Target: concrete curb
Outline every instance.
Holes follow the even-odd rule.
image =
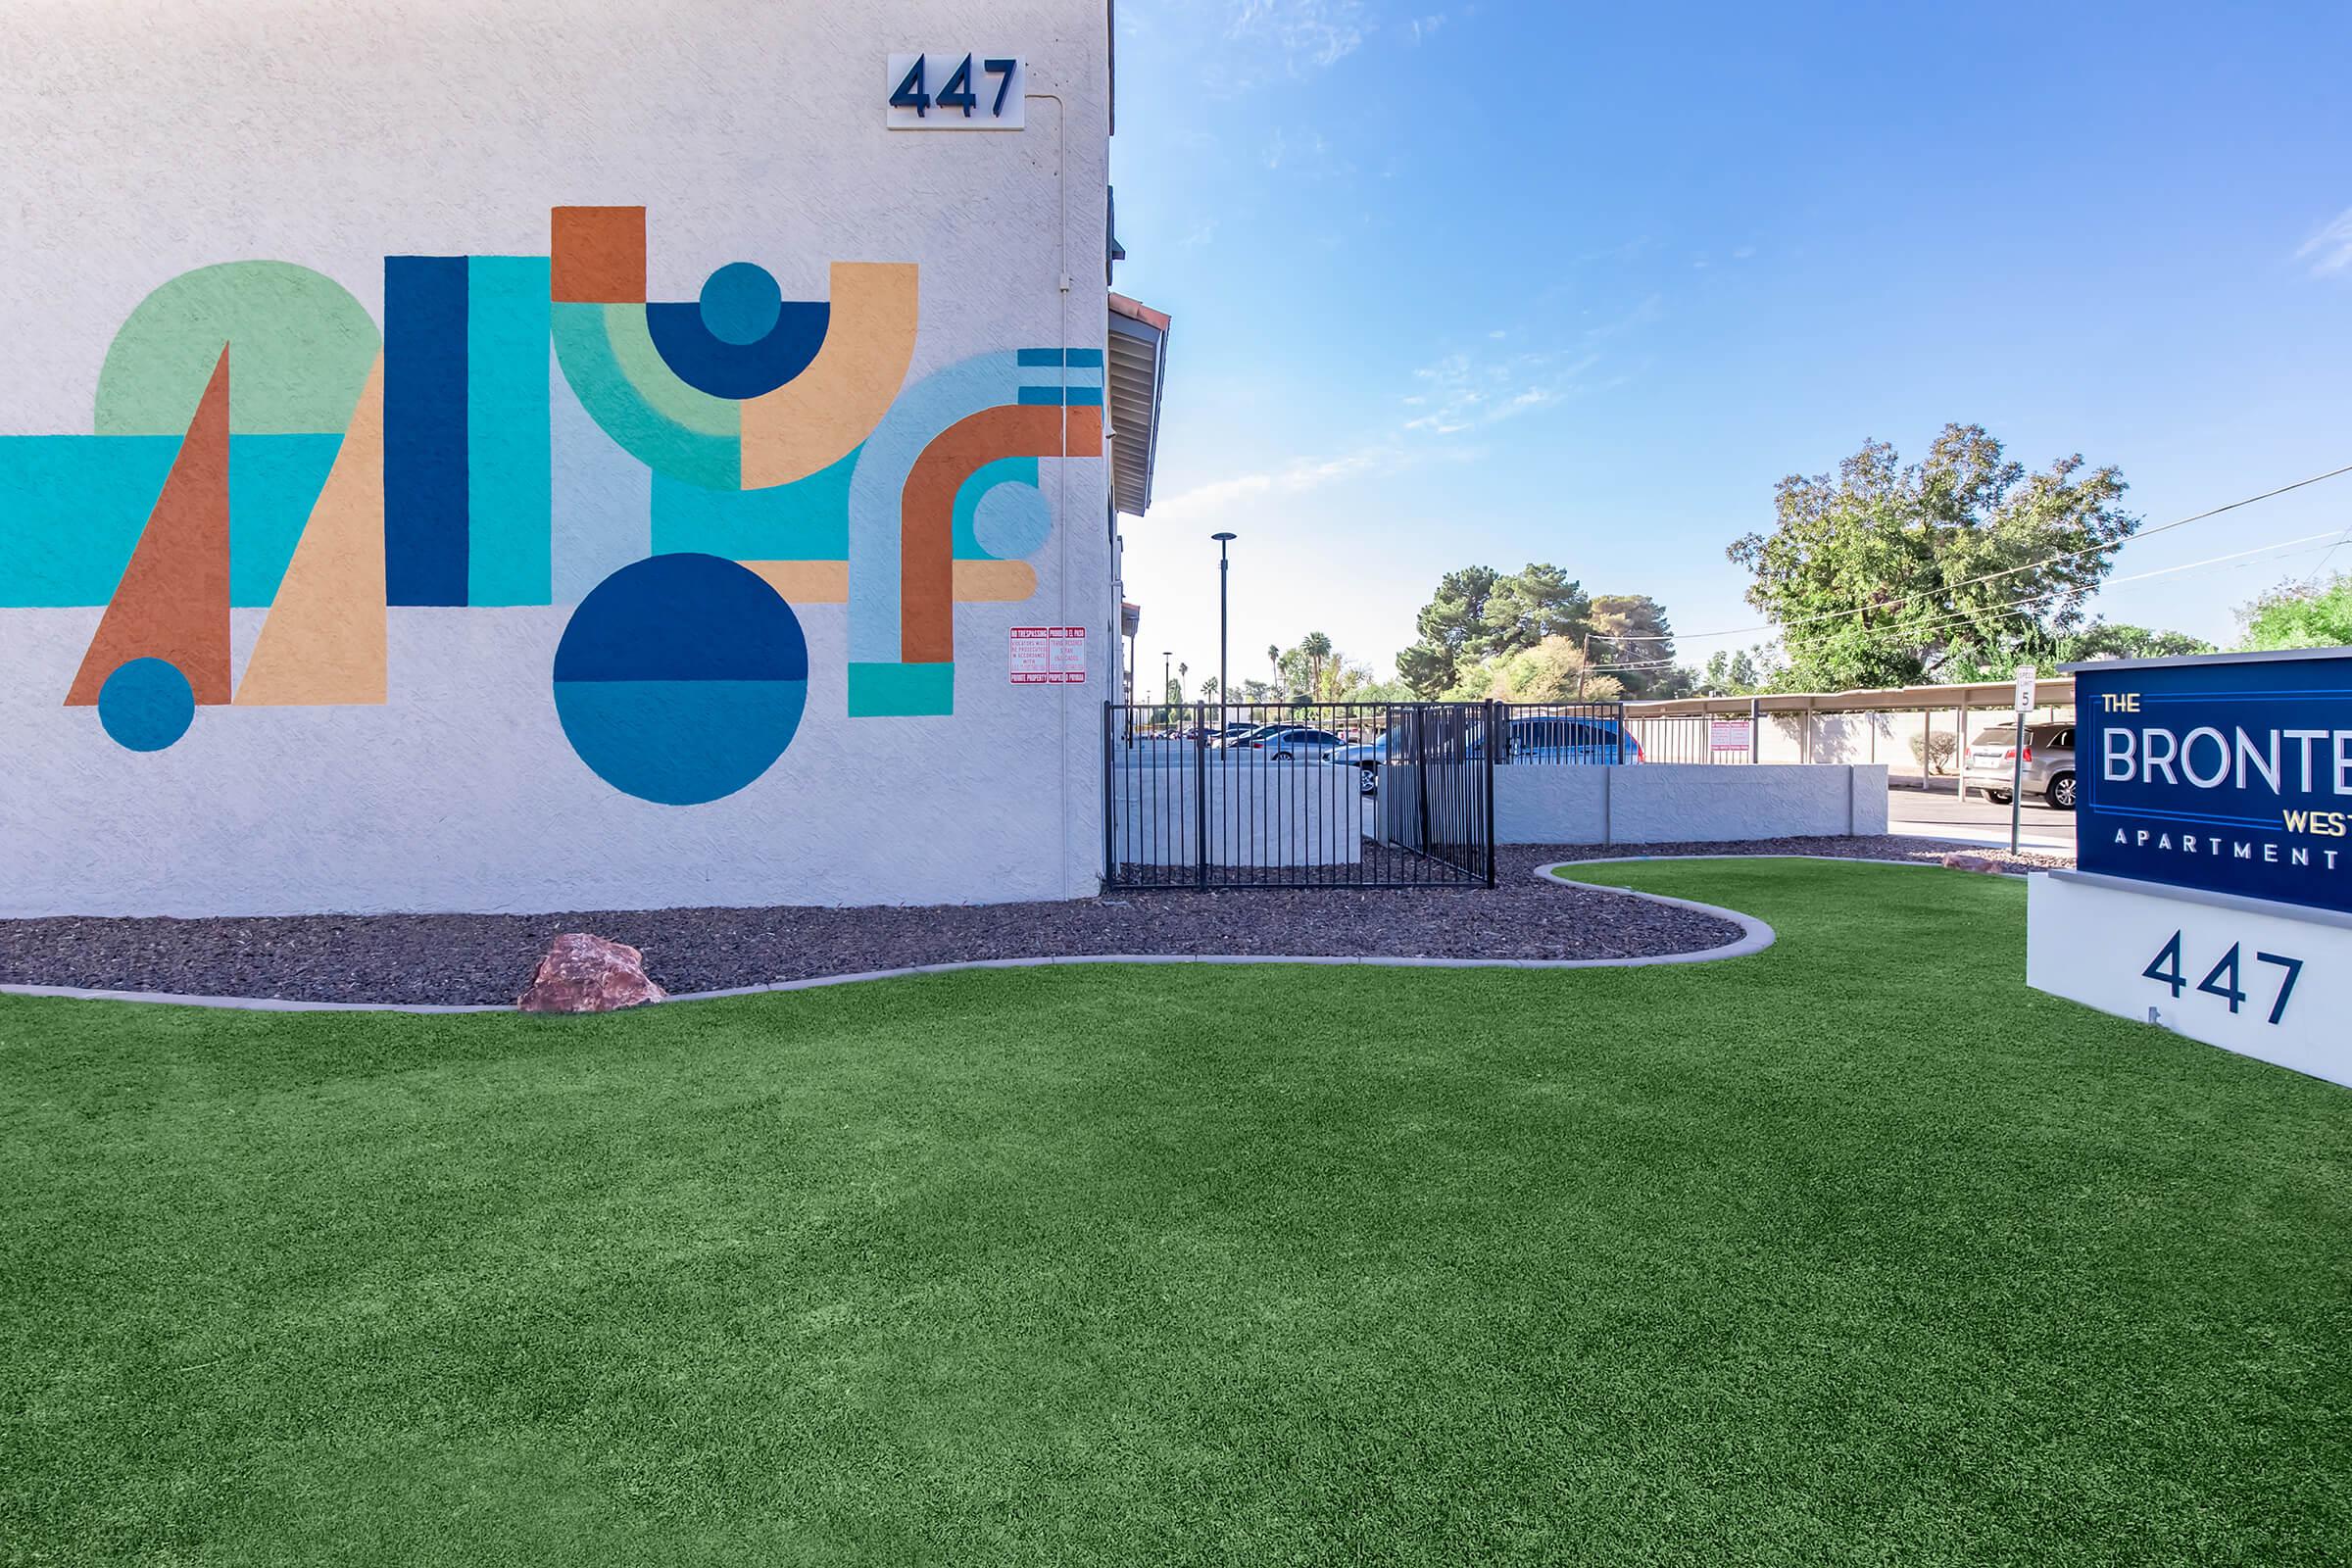
[[[1609,862],[1598,860],[1559,862],[1538,868],[1535,874],[1546,882],[1573,885],[1709,914],[1740,926],[1741,939],[1716,948],[1682,954],[1576,959],[1492,958],[1363,956],[1177,955],[1060,956],[951,961],[669,996],[669,1004],[773,994],[980,969],[1010,969],[1087,964],[1345,965],[1402,968],[1558,970],[1630,967],[1713,961],[1750,956],[1772,946],[1776,936],[1768,925],[1739,911],[1702,903],[1549,875],[1555,867]],[[426,1004],[318,1002],[0,984],[0,994],[71,1000],[119,1002],[243,1010],[294,1012],[384,1012],[432,1015],[515,1011],[510,1004]],[[1736,857],[1622,857],[1625,860],[1732,858]],[[1839,857],[1746,857],[1750,858],[1836,859]]]

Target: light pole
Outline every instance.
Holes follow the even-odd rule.
[[[1161,693],[1161,703],[1163,714],[1163,723],[1173,722],[1174,712],[1168,687],[1172,684],[1172,651],[1163,651],[1163,679]]]
[[[1219,684],[1219,733],[1223,733],[1227,723],[1230,700],[1227,652],[1228,636],[1228,590],[1230,564],[1228,553],[1229,545],[1237,536],[1234,532],[1220,531],[1210,537],[1220,545],[1220,585],[1219,657],[1218,680]]]

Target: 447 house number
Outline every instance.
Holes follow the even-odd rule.
[[[953,50],[890,54],[888,65],[889,95],[886,102],[886,123],[893,129],[1020,129],[1025,122],[1025,71],[1020,56]]]
[[[2241,944],[2233,943],[2195,986],[2195,991],[2224,1000],[2232,1015],[2249,1002]],[[2270,1002],[2266,1022],[2274,1026],[2281,1023],[2304,965],[2304,959],[2258,951],[2252,959],[2256,965],[2276,967],[2278,982]],[[2175,1000],[2190,988],[2182,957],[2182,932],[2177,931],[2141,972],[2143,977],[2168,987]]]

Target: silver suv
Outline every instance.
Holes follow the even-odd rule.
[[[2040,795],[2052,808],[2071,811],[2076,808],[2075,725],[2068,723],[2028,725],[2022,783],[2027,796]],[[1998,783],[1978,785],[1986,800],[2004,806],[2011,802],[2010,780],[2018,732],[2013,724],[1984,730],[1973,738],[1967,760],[1970,779],[1997,778]]]

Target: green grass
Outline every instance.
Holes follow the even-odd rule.
[[[1595,868],[1606,879],[1734,906],[1775,923],[1779,946],[1730,964],[1569,972],[1142,967],[983,972],[580,1019],[257,1014],[0,1000],[0,1560],[13,1563],[2343,1563],[2352,1534],[2352,1093],[2077,1008],[2023,988],[2023,887],[1998,879],[1858,865],[1721,861]]]

